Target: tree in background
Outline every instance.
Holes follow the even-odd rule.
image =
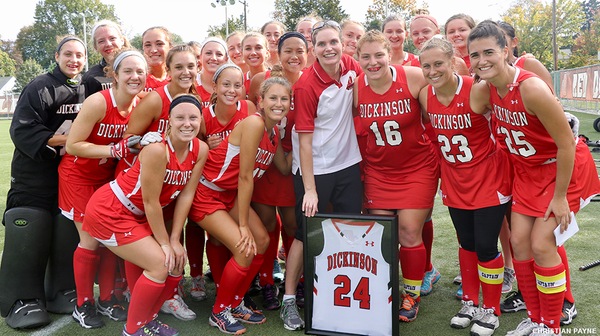
[[[309,15],[318,16],[325,19],[340,22],[349,17],[341,6],[339,0],[330,0],[326,1],[314,0],[275,0],[275,11],[272,15],[274,19],[283,23],[291,30],[293,30],[300,19]]]
[[[131,46],[141,51],[143,50],[142,41],[142,34],[136,34],[130,41]],[[176,45],[184,43],[184,42],[181,36],[177,34],[171,32],[171,40],[173,45]]]
[[[396,14],[404,18],[408,22],[411,16],[413,15],[417,8],[416,0],[373,0],[373,4],[368,7],[364,26],[369,30],[373,29],[380,30],[383,22],[388,15]]]
[[[502,20],[511,24],[515,29],[516,35],[519,39],[519,51],[530,53],[543,63],[547,68],[551,69],[553,64],[552,43],[552,5],[540,0],[518,0],[502,16]],[[557,44],[559,49],[571,47],[574,43],[574,38],[578,35],[585,20],[581,5],[577,0],[564,0],[556,2],[556,20]]]
[[[600,63],[599,62],[598,56],[600,52],[600,9],[596,0],[591,0],[583,3],[584,12],[586,16],[586,20],[583,26],[580,34],[575,40],[572,50],[572,54],[569,60],[568,59],[564,66],[569,68],[576,67]],[[590,3],[595,3],[595,7],[589,6]]]
[[[87,34],[91,34],[91,28],[96,21],[107,19],[120,22],[114,12],[114,6],[104,4],[99,0],[42,0],[37,3],[35,11],[35,20],[33,25],[22,28],[17,37],[17,47],[22,55],[23,59],[33,59],[45,69],[54,64],[54,55],[57,42],[57,38],[69,34],[75,34],[83,39],[83,25],[81,13],[85,13]],[[92,52],[91,39],[88,35],[89,64],[94,64],[100,60],[100,55]]]
[[[27,59],[17,70],[15,75],[16,79],[16,85],[14,91],[19,92],[32,80],[36,77],[44,72],[44,68],[38,63],[32,59]]]
[[[16,72],[16,62],[11,58],[9,54],[1,50],[0,51],[0,77],[7,77],[14,76]]]
[[[207,35],[210,36],[220,37],[224,39],[226,38],[227,32],[225,25],[225,23],[217,26],[209,26],[207,31]],[[231,33],[235,31],[244,31],[244,22],[242,18],[228,18],[228,32]],[[201,42],[203,41],[198,41]]]

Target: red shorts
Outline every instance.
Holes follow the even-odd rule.
[[[441,160],[441,184],[440,189],[444,205],[458,209],[473,210],[500,205],[508,202],[512,193],[512,169],[507,153],[498,148],[497,151],[478,164],[470,167],[463,167],[457,168],[457,166],[449,163],[444,159]]]
[[[554,194],[556,179],[556,162],[539,166],[528,166],[514,162],[514,169],[515,177],[513,191],[513,200],[512,211],[529,216],[538,218],[543,217]],[[576,213],[584,206],[585,206],[594,195],[600,193],[600,183],[593,159],[586,144],[579,140],[576,148],[575,161],[572,176],[568,187],[567,196],[570,210]]]
[[[232,209],[235,203],[237,195],[237,190],[216,191],[207,187],[201,183],[199,183],[195,193],[194,199],[188,216],[193,222],[198,223],[202,221],[207,216],[219,210],[224,210],[228,212]]]
[[[145,215],[138,216],[133,214],[130,210],[124,207],[114,194],[109,185],[105,184],[92,196],[87,205],[83,222],[83,230],[87,232],[97,240],[106,246],[122,246],[136,241],[153,234],[149,224]]]
[[[260,179],[254,183],[254,190],[252,198],[252,202],[274,206],[287,207],[291,207],[295,206],[295,196],[292,175],[285,176],[273,165],[271,165]]]
[[[367,172],[364,182],[364,207],[367,209],[384,209],[388,210],[403,209],[427,209],[433,207],[435,195],[438,187],[439,173],[439,165],[436,157],[432,157],[427,163],[412,171],[408,172],[401,172],[391,175],[380,174]]]
[[[105,183],[94,185],[89,185],[75,184],[68,181],[59,174],[59,182],[58,205],[63,215],[69,219],[79,223],[83,222],[86,206],[93,193]]]

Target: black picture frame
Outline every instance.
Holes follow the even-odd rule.
[[[304,309],[306,334],[339,336],[340,335],[399,335],[398,313],[399,287],[398,252],[398,229],[397,216],[350,215],[321,213],[309,218],[304,216],[304,274],[305,302]],[[375,275],[368,274],[368,267],[361,268],[357,271],[352,271],[358,265],[356,252],[351,260],[336,253],[325,256],[321,256],[325,248],[325,229],[330,237],[337,237],[338,242],[328,243],[328,248],[339,243],[340,239],[348,239],[339,228],[356,226],[360,234],[360,226],[367,228],[372,222],[383,227],[371,226],[378,229],[365,229],[362,237],[355,237],[350,246],[343,242],[341,248],[352,246],[359,250],[357,241],[375,243],[369,240],[368,233],[373,232],[370,238],[377,238],[382,229],[380,245],[381,256],[389,266],[379,261],[379,273]],[[360,275],[361,271],[371,277],[362,288],[368,288],[368,300],[356,300],[356,295],[363,299],[364,290],[358,290],[359,286],[353,287],[350,278],[344,274],[338,274],[332,279],[327,279],[331,275],[321,276],[321,283],[315,289],[315,282],[319,283],[319,275],[315,276],[316,266],[323,268],[325,260],[328,265],[322,273],[327,273],[336,262],[340,265],[339,270],[331,273],[358,272],[361,280],[357,281],[360,285],[365,277]],[[384,313],[375,315],[375,307],[370,307],[370,301],[381,302],[383,296],[379,294],[375,300],[370,299],[373,290],[386,293],[391,293],[391,297],[386,298],[389,309],[382,305]],[[353,315],[362,321],[360,326],[344,322],[340,323],[331,321],[352,321]],[[367,301],[369,309],[362,310],[363,301]],[[319,305],[315,317],[315,300],[319,300]],[[326,324],[344,324],[344,326],[330,326]],[[328,299],[322,294],[329,294],[333,300]],[[342,305],[331,302],[322,303],[324,301],[337,301]],[[319,257],[319,266],[314,260]],[[344,266],[349,263],[354,263],[354,266]],[[319,289],[322,296],[318,297]],[[338,261],[333,261],[336,256]]]

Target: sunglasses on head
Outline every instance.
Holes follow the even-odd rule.
[[[320,21],[314,24],[312,28],[313,32],[317,30],[321,29],[325,27],[332,27],[338,30],[338,31],[342,29],[341,28],[339,24],[335,21],[331,20],[327,20],[323,21]]]

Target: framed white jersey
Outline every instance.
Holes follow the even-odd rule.
[[[306,293],[305,316],[307,334],[334,335],[397,335],[397,303],[398,291],[397,228],[395,217],[372,216],[320,215],[306,219],[305,256],[305,279]]]

